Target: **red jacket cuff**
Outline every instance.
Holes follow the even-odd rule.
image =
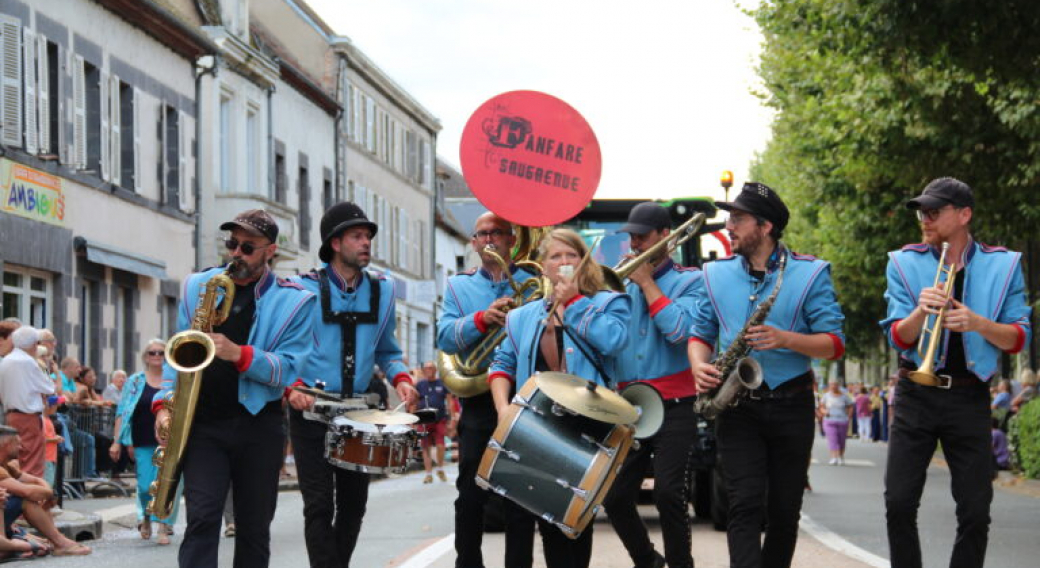
[[[1016,342],[1012,348],[1006,352],[1012,354],[1018,353],[1024,348],[1026,340],[1026,334],[1024,328],[1019,324],[1015,323],[1011,324],[1016,330],[1018,334]]]
[[[656,316],[659,312],[671,303],[670,299],[666,296],[662,296],[653,302],[649,307],[649,315],[652,317]]]
[[[402,372],[393,377],[392,383],[395,388],[402,382],[406,382],[410,384],[414,385],[414,382],[411,376],[407,373]]]
[[[163,409],[164,400],[162,399],[152,401],[151,410],[153,414],[157,414],[159,410]]]
[[[689,342],[697,342],[709,347],[713,352],[714,350],[714,346],[705,341],[699,337],[691,336],[689,340]]]
[[[564,304],[564,308],[566,308],[583,298],[586,297],[581,294],[577,294],[569,300]]]
[[[306,384],[302,378],[298,378],[291,386],[286,388],[284,393],[283,398],[287,399],[291,393],[294,387],[299,386],[306,386]]]
[[[826,333],[831,338],[833,345],[834,351],[833,355],[828,359],[832,360],[838,360],[844,355],[845,349],[844,343],[838,335],[831,333]]]
[[[487,333],[487,327],[483,320],[484,310],[475,313],[474,318],[474,322],[477,329],[482,333]]]
[[[497,378],[501,377],[506,379],[511,382],[515,384],[515,380],[508,374],[504,372],[499,371],[489,374],[487,381],[489,385]]]
[[[892,340],[898,349],[902,350],[906,350],[911,348],[914,344],[908,344],[903,342],[900,337],[897,330],[899,325],[903,320],[897,320],[893,322],[890,328],[890,332]]]
[[[253,347],[249,345],[245,345],[241,346],[241,352],[239,360],[235,364],[236,370],[240,373],[244,373],[249,367],[253,359],[254,353]]]

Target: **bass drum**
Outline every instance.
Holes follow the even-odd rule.
[[[515,397],[496,429],[483,455],[476,479],[478,485],[515,502],[539,517],[555,525],[569,538],[577,538],[595,516],[633,442],[634,428],[629,425],[615,425],[594,420],[574,413],[557,404],[538,387],[537,381],[530,379]]]

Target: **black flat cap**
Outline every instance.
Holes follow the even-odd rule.
[[[790,213],[787,207],[777,193],[771,188],[759,182],[747,182],[743,186],[741,191],[733,202],[715,202],[716,206],[727,211],[737,210],[749,213],[769,221],[781,231],[785,228],[789,220]]]

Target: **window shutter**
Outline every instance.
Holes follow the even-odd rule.
[[[57,101],[49,101],[49,66],[46,36],[37,36],[38,45],[37,50],[37,74],[38,96],[38,150],[40,154],[50,154],[52,142],[50,138],[51,125],[50,120],[50,104],[57,104]]]
[[[133,158],[133,175],[134,191],[139,194],[142,189],[141,142],[142,114],[141,110],[142,104],[140,92],[136,87],[133,91],[132,111],[133,113],[133,143],[134,147]]]
[[[110,108],[109,116],[111,132],[109,140],[109,179],[115,185],[121,185],[121,171],[122,167],[121,160],[121,125],[122,121],[120,99],[120,82],[118,76],[112,75],[110,79],[109,98],[107,102]]]
[[[24,64],[24,120],[25,148],[28,153],[35,155],[38,151],[37,89],[36,72],[36,37],[33,31],[26,28],[23,32]]]
[[[21,147],[22,129],[21,86],[22,68],[21,29],[20,20],[4,15],[0,15],[0,48],[2,52],[0,56],[0,76],[2,80],[0,96],[0,115],[2,130],[0,140],[3,144],[15,147]]]
[[[422,274],[422,253],[426,238],[426,233],[423,229],[423,222],[417,221],[414,226],[415,232],[412,236],[412,271],[421,278],[425,275]]]
[[[158,157],[156,165],[156,172],[160,197],[159,202],[164,205],[171,205],[170,200],[170,188],[167,187],[167,151],[166,126],[165,121],[166,115],[165,108],[166,106],[164,101],[160,101],[158,108],[157,127]]]
[[[86,129],[86,115],[85,76],[84,61],[81,56],[74,56],[72,73],[73,77],[73,151],[72,156],[76,169],[85,169],[87,158]]]
[[[188,157],[190,150],[189,146],[191,138],[188,131],[187,124],[188,126],[187,115],[182,111],[178,111],[178,130],[179,140],[174,142],[179,143],[179,152],[178,150],[179,162],[177,165],[179,172],[178,178],[179,182],[179,188],[180,210],[190,212],[194,210],[192,196],[189,171],[188,170]]]
[[[99,173],[102,180],[109,181],[110,163],[109,165],[110,153],[109,143],[111,139],[110,132],[109,78],[107,72],[100,71],[99,86],[100,95],[99,99],[100,111],[100,156]]]
[[[73,147],[68,139],[70,132],[69,97],[69,70],[71,66],[70,54],[59,44],[57,48],[59,54],[57,59],[59,68],[57,73],[58,83],[57,89],[58,100],[49,102],[57,106],[58,128],[58,140],[52,142],[56,145],[60,163],[69,164],[74,160]]]

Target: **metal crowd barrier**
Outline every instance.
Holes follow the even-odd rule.
[[[73,447],[73,452],[65,457],[65,472],[64,487],[67,494],[74,498],[82,498],[87,490],[85,485],[87,481],[118,490],[124,497],[128,495],[126,488],[107,477],[102,477],[101,472],[97,471],[96,456],[98,451],[97,440],[99,436],[108,440],[112,439],[116,407],[108,406],[90,406],[68,405],[66,410],[70,437]],[[107,445],[103,450],[107,452]]]

